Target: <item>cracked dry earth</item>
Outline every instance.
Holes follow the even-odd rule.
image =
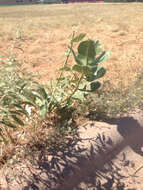
[[[13,170],[15,175],[15,181],[14,179],[11,170],[5,171],[5,179],[3,174],[1,174],[0,183],[1,181],[1,190],[143,190],[143,171],[142,167],[135,175],[135,171],[143,164],[143,115],[143,111],[137,110],[121,118],[115,119],[114,118],[107,122],[102,122],[90,121],[79,127],[78,136],[74,142],[71,142],[65,150],[51,155],[46,151],[36,158],[31,162],[25,160],[23,163],[15,165]],[[18,178],[16,174],[20,174]]]

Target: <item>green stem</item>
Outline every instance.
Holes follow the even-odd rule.
[[[84,77],[84,74],[82,74],[81,77],[80,77],[78,82],[77,85],[74,90],[70,95],[70,96],[66,98],[63,102],[71,99],[72,97],[78,89],[81,82]],[[87,66],[88,64],[88,57],[87,55],[86,64]]]
[[[73,43],[71,39],[70,47],[71,47],[69,51],[65,61],[63,65],[64,68],[67,64],[71,53],[72,46],[73,48]],[[57,87],[59,83],[59,80],[63,74],[63,70],[62,70],[58,78],[56,86]],[[72,36],[72,40],[74,38],[75,34],[75,32],[73,32]]]
[[[72,97],[78,89],[81,82],[84,76],[84,74],[82,74],[81,77],[80,77],[78,82],[75,88],[71,94],[69,96],[69,98],[68,96],[65,100],[61,101],[64,102],[71,99]]]
[[[133,174],[134,175],[140,170],[143,168],[143,165],[142,165],[137,169],[136,170]]]
[[[56,89],[60,81],[59,79],[61,78],[63,74],[63,70],[62,70],[57,80],[56,86],[54,90],[51,92],[51,96],[55,98],[54,99],[56,102],[57,104],[58,102],[54,96],[52,95],[55,94]],[[64,68],[67,64],[71,53],[72,46],[73,48],[73,43],[71,39],[70,45],[71,47],[66,58],[65,62],[64,62],[63,66]],[[74,38],[75,34],[75,32],[73,32],[72,36],[72,40]]]

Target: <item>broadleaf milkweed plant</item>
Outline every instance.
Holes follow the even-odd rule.
[[[87,98],[89,94],[94,93],[99,88],[101,83],[97,80],[104,76],[106,72],[105,68],[101,66],[101,63],[107,60],[112,52],[108,51],[102,51],[102,47],[98,40],[96,41],[90,39],[83,41],[85,34],[81,34],[76,37],[74,32],[67,51],[65,63],[61,69],[60,67],[60,72],[59,76],[56,80],[56,82],[53,80],[50,81],[50,85],[41,88],[41,85],[38,90],[40,93],[42,99],[37,99],[37,103],[39,103],[40,107],[40,115],[45,118],[47,113],[47,112],[51,112],[55,109],[61,110],[64,108],[68,109],[73,106],[76,101],[82,102]],[[71,55],[73,56],[75,62],[74,66],[67,63]],[[79,43],[77,49],[76,53],[73,48],[75,43]]]
[[[27,111],[26,106],[32,107],[35,111],[41,118],[46,119],[48,113],[55,112],[59,112],[62,117],[75,105],[77,101],[83,102],[87,98],[89,94],[94,93],[99,88],[101,84],[98,80],[105,75],[106,69],[100,65],[102,62],[107,60],[111,53],[112,52],[106,51],[108,52],[103,51],[100,43],[91,39],[83,40],[86,34],[81,34],[77,36],[73,32],[72,38],[70,42],[63,67],[59,71],[60,73],[56,80],[51,80],[49,84],[42,85],[38,82],[33,80],[33,77],[30,72],[23,70],[20,64],[14,59],[9,59],[4,61],[2,58],[0,61],[0,141],[2,141],[6,144],[8,144],[8,138],[13,142],[14,141],[9,131],[9,128],[15,130],[19,126],[24,126],[27,117],[29,117],[29,113]],[[70,65],[68,62],[71,55],[74,59],[74,65]],[[74,47],[75,43],[79,43],[77,48],[77,52],[75,52]]]

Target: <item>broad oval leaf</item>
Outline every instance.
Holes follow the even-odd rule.
[[[86,65],[87,64],[87,60],[85,56],[78,54],[77,56],[78,62],[76,63],[80,64],[79,63],[83,65]]]
[[[89,39],[89,40],[84,41],[79,44],[78,49],[78,53],[83,56],[87,58],[87,59],[90,58],[94,59],[95,55],[96,55],[95,52],[95,42],[94,41]]]
[[[88,76],[92,75],[92,73],[90,69],[90,67],[81,65],[74,65],[72,69],[75,71],[76,71],[85,75]]]
[[[98,70],[98,66],[90,66],[90,69],[93,74]]]
[[[95,92],[101,85],[101,83],[97,81],[98,82],[93,82],[90,84],[91,92]]]
[[[86,84],[86,88],[85,92],[88,92],[88,94],[96,91],[101,85],[101,84],[98,80],[97,82],[93,82],[88,84],[87,86]]]
[[[91,82],[95,80],[96,80],[96,76],[92,75],[93,76],[86,76],[86,80],[89,82]]]
[[[106,72],[106,69],[103,67],[102,67],[94,74],[95,78],[96,79],[100,78],[104,76]]]
[[[82,69],[83,74],[86,76],[91,76],[92,74],[91,69],[90,71],[90,67],[86,66],[83,66]]]
[[[82,65],[74,65],[72,68],[72,70],[76,71],[80,73],[82,73]]]

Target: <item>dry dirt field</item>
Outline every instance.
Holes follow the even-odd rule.
[[[0,33],[0,56],[5,59],[14,53],[19,60],[24,61],[24,65],[30,70],[41,75],[41,80],[45,83],[51,78],[55,78],[58,74],[58,70],[65,60],[65,52],[72,35],[73,28],[79,33],[86,33],[87,37],[99,40],[103,46],[103,50],[112,50],[112,56],[104,65],[108,72],[102,80],[110,80],[112,85],[117,86],[119,82],[122,82],[124,87],[132,81],[133,81],[143,62],[143,4],[139,3],[115,4],[95,3],[97,4],[86,3],[78,4],[46,5],[10,6],[0,7],[0,24],[1,28]],[[143,151],[139,150],[142,148],[142,141],[137,144],[131,142],[133,138],[129,138],[130,142],[123,143],[124,147],[128,146],[131,150],[123,152],[122,151],[121,160],[126,161],[125,154],[129,157],[129,162],[125,162],[125,165],[119,166],[115,166],[115,169],[109,166],[103,170],[100,174],[104,178],[103,183],[110,186],[96,188],[94,183],[93,188],[83,187],[77,189],[102,190],[142,190],[142,174],[140,170],[140,175],[135,184],[132,178],[129,178],[129,182],[125,179],[125,183],[121,178],[119,167],[125,169],[124,175],[128,169],[125,167],[129,165],[129,174],[131,173],[142,164],[142,159]],[[58,164],[68,164],[69,160],[65,158],[62,152],[57,156],[47,154],[48,160],[46,157],[46,163],[41,162],[45,154],[42,154],[38,161],[39,165],[35,167],[38,173],[42,168],[44,172],[42,178],[44,186],[42,186],[39,182],[36,173],[32,173],[32,177],[26,172],[28,180],[28,186],[16,188],[15,184],[8,188],[3,188],[3,190],[9,190],[7,189],[18,190],[37,189],[42,190],[51,189],[51,179],[54,180],[53,175],[58,175],[57,171],[65,170],[58,167]],[[106,170],[107,173],[108,167],[114,172],[119,170],[119,181],[124,182],[126,185],[124,189],[123,183],[119,183],[119,185],[116,189],[108,184],[117,176],[112,175],[106,176],[106,173],[102,175]],[[70,146],[66,155],[71,160],[71,154],[75,151],[71,162],[76,160],[80,162],[81,156],[81,148],[79,151]],[[131,126],[128,121],[130,121],[132,125],[139,128],[140,137],[142,137],[142,124],[138,123],[138,119],[134,118],[130,117],[131,118],[126,118],[128,123],[125,122],[125,127]],[[128,136],[128,131],[121,130],[123,121],[114,123],[124,142],[125,137]],[[85,146],[89,136],[85,130],[86,138],[82,140]],[[25,159],[24,163],[20,163],[17,168],[24,171],[24,166],[20,166],[26,163]],[[89,134],[93,134],[99,131],[95,128],[96,129],[88,130]],[[0,177],[0,185],[5,185],[2,177]],[[130,159],[134,161],[135,166],[130,166]],[[102,126],[106,128],[106,123],[101,123]],[[106,134],[104,137],[105,131],[103,131],[103,139],[105,140]],[[142,118],[142,113],[138,115]],[[108,154],[110,162],[111,161],[110,156]],[[49,181],[47,185],[47,177]],[[95,142],[95,135],[93,140]],[[133,150],[136,154],[132,153]],[[48,174],[48,168],[50,172]],[[2,175],[0,171],[0,176]]]
[[[125,85],[134,78],[135,74],[142,65],[143,59],[143,4],[139,3],[121,4],[106,4],[102,3],[88,4],[81,4],[51,5],[15,6],[0,7],[0,24],[1,28],[0,33],[0,56],[7,57],[11,50],[11,46],[14,38],[18,38],[16,46],[21,47],[24,53],[20,50],[16,50],[19,58],[24,60],[27,67],[31,69],[35,72],[39,72],[42,76],[42,80],[46,81],[57,74],[59,68],[62,64],[65,58],[65,51],[71,38],[73,27],[77,29],[77,33],[81,32],[86,33],[88,37],[99,40],[103,46],[103,50],[112,50],[112,55],[109,61],[104,64],[108,71],[104,79],[112,81],[113,84],[117,85],[119,81],[122,81]]]

